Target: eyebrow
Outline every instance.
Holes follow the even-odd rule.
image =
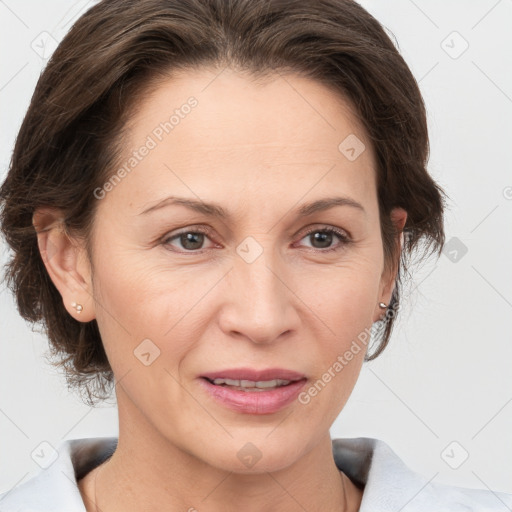
[[[175,196],[169,196],[139,213],[138,215],[145,215],[156,210],[172,205],[180,205],[202,214],[213,217],[217,217],[224,220],[230,219],[233,216],[221,206],[215,203],[208,203],[190,198],[179,197]],[[314,213],[327,210],[337,206],[348,206],[360,210],[361,212],[366,213],[365,209],[360,203],[349,197],[345,196],[338,196],[319,199],[305,204],[300,207],[297,212],[298,216],[303,217],[309,216]]]

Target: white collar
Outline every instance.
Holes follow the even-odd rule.
[[[333,452],[336,465],[354,481],[365,485],[360,512],[436,512],[455,511],[460,512],[473,511],[477,512],[491,511],[512,512],[512,494],[489,490],[464,488],[435,482],[410,469],[384,441],[372,438],[346,438],[333,440]]]

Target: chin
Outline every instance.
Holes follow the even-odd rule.
[[[223,470],[239,474],[256,474],[280,471],[295,463],[305,449],[305,436],[300,434],[296,426],[292,425],[293,432],[288,432],[284,429],[278,434],[272,431],[273,427],[255,430],[251,429],[239,433],[224,443],[209,447],[207,461],[204,457],[204,452],[202,453],[204,461]]]

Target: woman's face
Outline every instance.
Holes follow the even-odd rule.
[[[321,84],[293,75],[276,75],[263,84],[229,70],[221,72],[205,70],[184,73],[163,83],[140,104],[131,121],[119,168],[126,165],[97,195],[99,203],[94,227],[92,292],[96,302],[84,307],[93,309],[116,380],[121,436],[156,440],[162,446],[169,444],[209,464],[236,472],[274,470],[288,466],[324,438],[355,386],[367,347],[361,340],[382,313],[377,303],[389,301],[395,279],[385,272],[376,191],[376,170],[370,142],[344,102]],[[238,389],[237,384],[252,386],[255,381],[267,391]],[[261,458],[254,467],[247,461]]]

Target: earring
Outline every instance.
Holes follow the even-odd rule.
[[[381,302],[380,301],[379,306],[382,309],[386,309],[387,307],[387,305],[385,303]]]
[[[77,310],[77,314],[80,314],[83,309],[83,306],[80,304],[76,304],[78,303],[74,302],[70,305]]]

